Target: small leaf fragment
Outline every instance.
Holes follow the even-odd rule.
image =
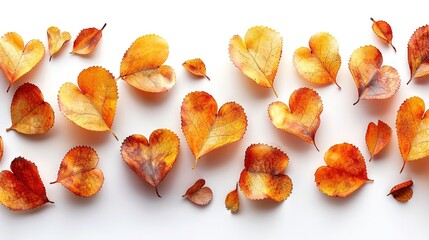
[[[376,21],[372,18],[369,19],[373,22],[372,28],[374,32],[381,40],[387,44],[391,45],[395,52],[396,52],[396,48],[394,46],[392,42],[393,35],[391,27],[388,23],[382,20]]]
[[[366,143],[367,146],[371,156],[369,160],[370,161],[371,161],[373,157],[386,147],[389,142],[390,142],[392,134],[392,130],[389,125],[388,125],[382,121],[378,120],[378,125],[372,122],[369,123],[366,133],[365,137]]]
[[[4,145],[2,137],[0,135],[0,162],[3,156],[4,150]]]
[[[387,196],[392,195],[397,201],[402,202],[406,202],[411,199],[413,195],[413,191],[411,187],[413,185],[413,181],[412,180],[408,180],[408,181],[398,184],[392,188],[390,192]]]
[[[212,199],[213,198],[213,194],[212,190],[208,187],[204,187],[205,183],[205,179],[199,179],[190,187],[182,197],[185,197],[192,202],[198,205],[203,206],[207,205]]]
[[[204,77],[210,80],[210,79],[206,74],[206,67],[204,63],[200,58],[195,58],[197,59],[193,59],[185,61],[182,65],[187,71],[197,76]]]
[[[78,35],[74,41],[73,45],[73,49],[70,54],[86,55],[92,53],[98,44],[100,40],[102,37],[102,32],[106,26],[106,22],[101,29],[93,28],[87,28],[82,30]]]
[[[225,203],[226,208],[232,212],[230,213],[237,213],[239,210],[239,201],[238,188],[238,184],[237,182],[235,190],[232,191],[226,196]]]
[[[429,75],[429,25],[425,25],[417,29],[413,34],[410,39],[408,43],[408,62],[410,70],[410,78],[407,84],[409,84],[413,78],[421,78]]]
[[[47,29],[48,44],[50,56],[49,60],[51,60],[54,55],[61,49],[63,45],[71,39],[71,36],[69,32],[61,32],[60,29],[54,26],[52,26]]]

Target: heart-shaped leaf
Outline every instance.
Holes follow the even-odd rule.
[[[408,181],[395,185],[391,190],[387,196],[392,195],[397,201],[401,202],[405,202],[409,201],[412,197],[413,195],[413,191],[411,187],[413,185],[413,181],[412,180],[408,180]]]
[[[289,107],[284,103],[279,101],[271,103],[268,108],[269,117],[275,127],[286,131],[299,137],[305,141],[313,144],[318,149],[314,139],[317,130],[320,124],[320,115],[323,109],[323,107],[321,99],[317,92],[308,88],[301,88],[294,91],[291,95],[289,101]]]
[[[182,197],[186,197],[189,201],[198,205],[203,206],[207,205],[212,199],[213,198],[213,194],[212,190],[208,187],[204,187],[205,183],[205,179],[199,179],[190,187]]]
[[[17,89],[13,97],[11,105],[11,116],[12,126],[5,130],[13,130],[25,134],[44,134],[50,129],[51,129],[54,123],[54,112],[50,104],[44,101],[43,95],[38,87],[30,83],[25,83]]]
[[[49,62],[55,54],[61,49],[63,45],[71,39],[71,36],[69,32],[61,32],[60,29],[54,26],[52,26],[48,28],[47,32],[49,51],[50,55]]]
[[[373,22],[372,28],[374,32],[381,40],[387,44],[391,45],[395,52],[396,52],[396,48],[394,46],[392,42],[393,35],[391,27],[388,23],[382,20],[376,21],[372,18],[369,19]]]
[[[217,104],[214,98],[209,94],[205,92],[192,92],[185,97],[182,103],[181,112],[182,130],[186,138],[188,144],[195,157],[195,167],[200,157],[209,152],[226,144],[238,141],[243,137],[247,127],[247,119],[243,108],[238,103],[230,102],[225,104],[218,110]]]
[[[204,77],[210,80],[210,79],[206,74],[206,67],[204,63],[200,58],[195,58],[197,59],[193,59],[185,61],[182,65],[187,71],[197,76]]]
[[[83,197],[89,197],[97,193],[102,187],[104,181],[104,177],[103,173],[97,166],[99,159],[97,153],[90,147],[84,146],[80,146],[71,149],[65,156],[62,161],[58,173],[56,181],[50,183],[60,183],[74,194]]]
[[[92,53],[96,47],[98,43],[102,37],[102,32],[106,26],[106,22],[101,29],[93,28],[87,28],[82,30],[78,35],[75,40],[73,44],[73,49],[71,53],[72,54],[86,55]]]
[[[429,75],[429,25],[425,25],[417,29],[413,34],[410,39],[408,43],[408,62],[411,74],[410,78],[407,84],[409,84],[413,78],[420,78]]]
[[[385,123],[384,122],[379,120],[377,126],[375,123],[371,122],[369,123],[365,137],[366,143],[366,144],[371,155],[370,160],[383,149],[387,146],[391,139],[392,133],[392,129]]]
[[[382,66],[383,60],[381,52],[375,46],[365,46],[359,48],[352,53],[349,62],[349,69],[353,77],[358,90],[358,99],[354,104],[358,103],[360,99],[384,99],[389,98],[395,94],[398,90],[400,85],[400,78],[396,69],[386,65]]]
[[[0,67],[3,72],[10,83],[10,84],[7,90],[8,92],[11,86],[11,85],[21,77],[30,71],[40,62],[43,57],[45,53],[45,49],[43,43],[38,40],[30,40],[24,47],[24,42],[20,35],[13,32],[11,32],[4,35],[0,40]]]
[[[132,135],[126,138],[122,144],[121,151],[122,158],[133,171],[142,179],[146,181],[154,187],[158,196],[161,197],[158,192],[157,186],[164,178],[173,166],[177,158],[179,151],[179,139],[175,133],[166,129],[158,129],[153,131],[148,140],[145,136],[137,134]]]

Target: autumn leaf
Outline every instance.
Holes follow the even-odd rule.
[[[394,46],[392,42],[393,35],[391,27],[388,23],[382,20],[376,21],[372,18],[369,19],[373,22],[372,28],[374,32],[381,40],[387,44],[391,45],[395,52],[396,52],[396,48]]]
[[[146,181],[154,187],[158,197],[161,197],[158,192],[157,186],[164,178],[173,166],[177,158],[179,151],[179,139],[175,133],[166,129],[157,129],[151,133],[148,141],[145,136],[137,134],[132,135],[126,138],[122,144],[121,151],[122,158],[133,171],[142,179]]]
[[[143,36],[134,41],[130,47],[123,56],[120,67],[120,77],[133,87],[145,92],[159,93],[168,91],[174,86],[176,79],[175,73],[172,67],[163,64],[167,60],[169,53],[169,47],[167,41],[157,35],[152,34]]]
[[[197,76],[204,77],[210,80],[210,79],[206,74],[206,67],[204,63],[200,58],[195,58],[197,59],[193,59],[185,61],[182,65],[187,71]]]
[[[238,104],[234,102],[225,103],[219,110],[215,99],[209,94],[205,92],[192,92],[185,97],[181,106],[181,114],[182,130],[186,138],[188,144],[195,158],[195,167],[200,157],[209,152],[224,145],[238,141],[243,137],[247,127],[247,119],[243,108]]]
[[[45,49],[43,43],[38,40],[30,40],[24,47],[24,42],[20,35],[14,32],[10,32],[1,37],[0,42],[0,67],[6,77],[10,83],[7,92],[8,92],[12,84],[24,75],[30,71],[40,62],[43,57],[45,53]]]
[[[240,189],[247,198],[253,200],[259,200],[269,198],[277,202],[285,201],[291,193],[293,184],[290,178],[283,173],[288,164],[288,157],[285,153],[278,149],[264,144],[253,144],[246,149],[244,164],[245,168],[241,171],[239,182]]]
[[[190,187],[182,197],[185,197],[192,202],[198,205],[203,206],[207,205],[212,199],[213,198],[213,194],[212,190],[208,187],[204,187],[205,183],[205,179],[199,179]]]
[[[349,69],[353,77],[358,90],[358,99],[354,104],[354,105],[358,103],[360,99],[384,99],[389,98],[395,94],[398,90],[400,85],[400,78],[396,69],[386,65],[382,66],[383,60],[381,52],[375,46],[365,46],[359,48],[352,53],[349,62]]]
[[[2,159],[4,151],[4,145],[2,137],[0,135],[0,161]]]
[[[106,27],[106,22],[101,29],[93,28],[88,28],[81,30],[81,31],[78,35],[74,41],[73,45],[73,49],[70,53],[72,54],[85,55],[92,53],[96,47],[102,37],[102,32],[105,27]]]
[[[271,103],[268,108],[268,113],[271,121],[276,128],[281,129],[301,138],[305,141],[314,145],[318,151],[319,151],[314,140],[316,132],[320,124],[320,115],[323,109],[323,107],[321,99],[317,92],[309,88],[301,88],[294,91],[290,97],[289,102],[289,107],[284,103],[279,101]]]
[[[49,51],[50,55],[49,62],[55,54],[61,49],[63,45],[71,39],[71,36],[69,32],[61,32],[60,29],[54,26],[52,26],[48,28],[47,32]]]
[[[237,182],[235,190],[232,191],[226,196],[225,203],[226,208],[232,212],[230,213],[237,213],[239,210],[239,201],[238,188],[238,184]]]
[[[295,50],[293,58],[294,65],[299,74],[308,81],[316,84],[325,85],[335,83],[340,90],[341,88],[336,81],[337,74],[341,64],[341,58],[339,54],[339,48],[336,39],[330,33],[322,32],[312,36],[309,41],[309,48],[305,47],[301,47]]]
[[[371,121],[368,125],[368,126],[365,137],[366,143],[367,146],[371,156],[369,161],[377,154],[386,147],[389,142],[390,142],[392,134],[392,130],[387,124],[382,121],[379,120],[377,125]]]
[[[397,201],[402,202],[406,202],[411,199],[413,195],[413,191],[411,187],[413,185],[413,181],[412,180],[408,180],[408,181],[401,183],[393,187],[390,192],[387,196],[392,195]]]
[[[12,210],[16,211],[33,209],[46,203],[53,203],[47,197],[45,188],[38,172],[37,166],[33,163],[21,157],[17,157],[11,163],[11,171],[7,170],[0,171],[0,203]]]
[[[411,97],[403,102],[397,113],[396,122],[396,128],[399,148],[403,159],[403,165],[401,171],[402,172],[407,162],[418,160],[423,158],[429,156],[429,146],[427,143],[429,140],[429,112],[425,110],[425,103],[420,97]]]
[[[118,98],[118,88],[114,77],[110,72],[101,67],[91,67],[82,71],[78,77],[78,88],[75,84],[68,82],[62,85],[58,94],[58,100],[60,111],[71,121],[83,128],[92,131],[108,131],[112,133],[117,140],[118,139],[111,129],[111,128],[116,110],[116,105]]]
[[[50,129],[51,129],[54,123],[54,112],[50,104],[44,101],[43,94],[37,86],[30,83],[25,83],[17,89],[13,97],[11,105],[11,116],[12,126],[6,129],[6,131],[14,130],[20,133],[27,134],[44,134]]]
[[[331,147],[325,154],[324,158],[327,166],[322,166],[317,169],[315,173],[315,181],[318,188],[325,194],[332,197],[338,197],[343,198],[347,197],[367,182],[373,182],[373,180],[368,179],[365,162],[364,158],[358,148],[351,144],[347,143],[343,143],[341,144],[337,144]]]
[[[413,78],[420,78],[429,75],[429,25],[425,25],[417,29],[413,34],[410,39],[408,43],[408,62],[411,74],[410,78],[407,84],[409,84]]]
[[[244,39],[237,35],[233,36],[229,44],[229,56],[234,65],[244,74],[253,80],[259,85],[263,87],[271,88],[276,96],[279,97],[274,88],[274,82],[281,56],[282,50],[282,38],[280,34],[274,30],[267,27],[260,26],[256,26],[249,29],[246,33]]]

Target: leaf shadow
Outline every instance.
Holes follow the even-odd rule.
[[[235,81],[240,81],[240,84],[236,84],[243,88],[245,93],[249,93],[250,94],[252,98],[261,99],[265,99],[270,96],[275,96],[272,89],[260,86],[254,81],[243,74],[238,75],[237,77],[238,74],[232,74],[237,76],[236,78],[240,78]],[[275,81],[274,83],[274,88],[275,86]]]
[[[10,130],[9,132],[6,132],[6,134],[17,134],[18,138],[22,140],[34,142],[37,142],[45,140],[53,137],[57,134],[58,130],[56,130],[55,125],[54,123],[54,126],[50,129],[44,134],[37,134],[29,135],[20,133],[14,130]]]
[[[392,107],[394,103],[394,99],[392,98],[395,98],[397,94],[396,94],[391,97],[391,98],[386,99],[382,99],[368,100],[362,99],[356,104],[361,104],[372,114],[384,114],[388,113],[392,111]]]
[[[429,157],[425,157],[417,161],[412,162],[408,162],[405,166],[404,170],[406,170],[408,168],[410,172],[412,172],[411,176],[412,175],[417,175],[420,177],[425,177],[428,181],[429,182],[429,175],[427,174],[429,171]]]
[[[270,199],[256,200],[250,200],[246,199],[243,195],[242,199],[243,198],[249,201],[250,202],[249,204],[251,208],[256,209],[254,210],[260,213],[267,213],[268,211],[272,211],[280,207],[281,203],[282,205],[284,201],[282,202],[275,202],[275,201]],[[287,201],[287,200],[288,199],[284,200]]]
[[[288,132],[284,131],[280,129],[274,129],[276,134],[277,138],[281,139],[280,144],[282,144],[284,147],[293,149],[294,151],[301,152],[308,151],[312,148],[316,151],[317,151],[312,143],[311,145],[298,137]],[[315,141],[317,145],[317,133],[316,135]]]
[[[19,211],[14,211],[9,209],[5,207],[3,207],[1,211],[3,211],[6,216],[7,214],[7,218],[11,218],[26,217],[26,216],[38,214],[43,211],[47,211],[46,209],[48,208],[55,207],[55,204],[53,203],[47,203],[43,205],[35,208],[34,209]]]
[[[69,121],[67,124],[68,126],[64,125],[63,123],[62,128],[65,133],[66,131],[65,135],[70,137],[68,138],[74,141],[79,145],[88,145],[93,146],[93,145],[97,146],[102,145],[108,141],[116,141],[115,137],[111,133],[107,131],[103,132],[96,132],[84,129],[74,124]],[[117,138],[121,139],[119,136]]]
[[[42,71],[44,71],[44,68],[40,65],[44,64],[46,57],[46,53],[45,55],[36,66],[27,73],[20,78],[11,85],[8,94],[12,94],[11,97],[15,93],[17,88],[25,83],[29,82],[35,85],[39,85],[37,83],[38,79],[41,79],[37,76],[40,76]],[[9,85],[9,81],[3,73],[4,78]],[[3,91],[6,92],[6,89]]]
[[[95,204],[100,201],[100,197],[101,199],[103,194],[103,189],[100,189],[100,191],[94,195],[89,197],[82,197],[74,194],[64,188],[63,191],[66,196],[63,198],[66,203],[64,204],[70,205],[74,207],[85,208],[83,207],[88,207]],[[60,185],[62,184],[56,183]]]
[[[362,188],[366,186],[364,185],[371,184],[371,182],[366,182],[362,187],[358,189],[350,195],[344,198],[336,197],[331,197],[326,195],[319,190],[320,194],[320,200],[325,202],[331,206],[334,207],[344,207],[351,204],[354,202],[358,201],[358,195]]]
[[[140,196],[141,195],[148,199],[158,199],[157,194],[156,196],[155,188],[153,187],[148,183],[142,179],[132,170],[124,163],[122,168],[123,168],[126,173],[127,182],[128,187],[132,188],[134,192],[138,192]],[[158,187],[158,192],[160,193],[161,199],[163,195],[163,187],[161,187],[162,183]]]
[[[233,161],[232,156],[236,156],[239,152],[243,152],[243,159],[240,161],[244,160],[244,144],[240,139],[240,142],[236,142],[228,144],[212,151],[208,153],[201,157],[196,165],[196,168],[200,168],[209,169],[211,170],[223,166],[226,162]]]
[[[174,85],[169,91],[162,93],[152,93],[144,92],[128,84],[125,81],[121,80],[117,80],[125,82],[121,85],[126,85],[125,89],[127,91],[126,95],[130,95],[134,98],[144,102],[146,106],[147,105],[155,107],[160,105],[162,104],[169,99],[172,94],[172,91],[174,91],[175,87]]]
[[[429,75],[427,76],[415,78],[413,78],[409,84],[407,84],[405,85],[410,85],[414,83],[414,84],[419,85],[427,85],[429,81]]]

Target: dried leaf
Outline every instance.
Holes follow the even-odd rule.
[[[47,32],[49,51],[50,55],[49,62],[55,54],[61,49],[63,45],[71,39],[71,36],[69,32],[61,32],[60,29],[54,26],[52,26],[48,28]]]
[[[247,127],[247,119],[243,108],[238,104],[234,102],[225,103],[217,112],[218,107],[215,99],[209,94],[205,92],[192,92],[185,97],[182,103],[181,110],[181,114],[182,130],[186,138],[188,144],[195,158],[195,167],[200,157],[209,152],[226,144],[238,141],[243,137]]]
[[[210,79],[206,74],[206,67],[204,63],[200,58],[195,58],[197,59],[193,59],[185,61],[182,65],[187,71],[195,75],[200,77],[204,77],[210,80]]]
[[[397,201],[402,202],[406,202],[411,199],[413,195],[413,191],[411,187],[413,185],[413,181],[411,180],[404,182],[397,185],[392,188],[390,192],[387,196],[392,195]]]
[[[290,178],[283,173],[288,164],[288,157],[285,153],[278,149],[264,144],[253,144],[246,149],[244,164],[245,167],[241,173],[239,181],[240,189],[247,198],[253,200],[258,200],[268,198],[278,202],[286,200],[291,193],[293,184]]]
[[[50,129],[51,129],[54,123],[54,112],[50,104],[44,101],[43,94],[37,86],[30,83],[25,83],[17,89],[13,97],[11,105],[11,116],[12,126],[6,129],[7,131],[12,130],[25,134],[44,134]]]
[[[18,157],[13,160],[10,167],[12,171],[6,170],[0,171],[0,202],[8,208],[15,211],[32,209],[47,203],[53,203],[47,197],[45,188],[38,172],[37,166],[33,163],[21,157]]]
[[[284,130],[299,137],[305,141],[313,144],[318,149],[314,140],[316,132],[320,124],[320,115],[323,109],[323,107],[321,99],[317,92],[308,88],[301,88],[294,91],[290,97],[289,102],[289,107],[284,103],[279,101],[271,103],[268,108],[268,113],[271,121],[276,128]]]
[[[373,180],[368,179],[365,162],[364,158],[358,148],[348,143],[344,143],[340,144],[337,144],[331,147],[325,154],[324,158],[327,166],[322,166],[317,169],[315,173],[315,181],[318,188],[325,194],[332,197],[338,197],[343,198],[347,197],[367,182],[372,182]]]
[[[143,36],[134,41],[123,57],[120,68],[120,77],[129,84],[138,89],[145,92],[150,92],[157,93],[169,91],[174,86],[176,78],[175,72],[170,66],[162,65],[167,60],[169,53],[169,47],[167,41],[157,35],[152,34]]]
[[[276,96],[278,96],[274,88],[274,82],[282,52],[282,38],[280,34],[274,30],[267,27],[256,26],[249,29],[246,33],[244,39],[237,35],[233,36],[229,44],[229,52],[230,58],[234,65],[244,74],[253,80],[259,85],[263,87],[271,88]]]
[[[205,179],[199,179],[190,187],[182,197],[185,197],[192,202],[198,205],[203,206],[207,205],[212,199],[213,198],[213,194],[212,190],[208,187],[204,187],[205,183]]]
[[[410,69],[411,74],[409,81],[406,83],[409,84],[413,78],[419,78],[424,77],[429,75],[429,25],[425,25],[417,29],[413,34],[410,39],[408,43],[408,62]]]
[[[116,105],[118,98],[118,88],[114,77],[110,72],[101,67],[91,67],[82,71],[78,77],[78,88],[75,84],[68,82],[62,85],[58,94],[58,101],[60,110],[68,119],[84,129],[95,131],[110,131],[117,140],[117,138],[111,129],[116,109]]]
[[[8,91],[13,83],[30,71],[40,62],[43,57],[45,53],[45,49],[43,43],[38,40],[30,40],[24,47],[24,42],[20,35],[13,32],[11,32],[4,35],[0,40],[0,67],[7,79],[9,80],[10,84],[7,90]]]
[[[349,69],[353,77],[358,90],[358,99],[354,104],[358,103],[360,99],[384,99],[389,98],[395,94],[398,90],[400,85],[400,78],[396,69],[386,65],[382,66],[383,60],[381,52],[375,46],[365,46],[359,48],[352,53],[349,62]]]
[[[336,39],[330,33],[322,32],[312,36],[309,41],[309,48],[305,47],[301,47],[295,50],[293,58],[294,65],[299,74],[308,81],[316,84],[325,85],[335,83],[341,90],[341,88],[336,81],[337,74],[341,64],[341,58],[339,54],[339,48]]]
[[[2,137],[0,135],[0,161],[2,159],[4,151],[4,145]]]
[[[226,196],[225,203],[226,208],[232,212],[230,213],[235,213],[239,211],[239,200],[238,189],[238,185],[237,183],[235,190],[232,191]]]
[[[97,193],[102,187],[104,180],[103,173],[97,166],[99,158],[95,150],[90,147],[84,146],[78,146],[67,152],[61,163],[56,180],[50,184],[60,183],[71,192],[82,197],[89,197]]]
[[[395,52],[396,52],[396,48],[394,46],[392,42],[393,35],[391,27],[388,23],[382,20],[376,21],[372,18],[370,18],[373,23],[372,28],[374,32],[381,40],[387,44],[391,45]]]
[[[366,143],[367,146],[371,156],[369,161],[377,154],[383,149],[387,146],[391,139],[392,133],[392,129],[387,124],[382,121],[378,120],[378,125],[372,122],[369,123],[366,133],[365,137]]]
[[[420,97],[413,97],[404,101],[397,112],[396,123],[397,136],[399,148],[403,159],[403,165],[401,171],[402,172],[407,162],[421,159],[425,157],[429,156],[429,147],[428,143],[429,139],[429,112],[425,110],[425,103]]]
[[[179,139],[175,133],[166,129],[158,129],[153,131],[149,138],[149,142],[143,135],[135,134],[126,138],[122,144],[121,151],[122,158],[133,171],[142,179],[149,183],[155,188],[156,194],[160,197],[157,187],[171,169],[176,161],[179,151]]]
[[[96,47],[98,43],[102,37],[102,32],[105,27],[106,27],[106,22],[101,29],[93,28],[87,28],[82,30],[78,35],[75,40],[73,44],[73,49],[70,53],[72,54],[85,55],[92,53]]]

